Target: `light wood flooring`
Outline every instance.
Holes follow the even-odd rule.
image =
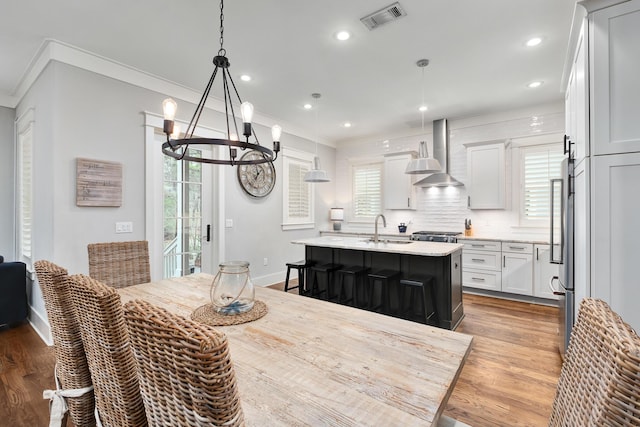
[[[474,335],[473,348],[446,408],[446,414],[475,427],[490,426],[546,426],[562,364],[556,348],[557,308],[464,294],[465,318],[456,331]],[[52,349],[46,346],[27,323],[8,329],[0,329],[0,427],[31,427],[48,425],[48,402],[42,399],[42,390],[54,387],[53,378],[54,355]],[[284,287],[280,284],[272,286],[280,290]]]

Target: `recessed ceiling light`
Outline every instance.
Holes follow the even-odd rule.
[[[350,37],[351,36],[349,32],[347,31],[339,31],[335,36],[337,40],[344,41],[348,40]]]
[[[535,37],[530,39],[526,42],[526,46],[531,47],[537,46],[538,45],[542,42],[542,38],[538,37]]]
[[[306,104],[304,104],[303,108],[308,110],[312,108],[312,105],[308,103]]]
[[[536,88],[540,87],[543,83],[542,81],[533,81],[527,85],[527,87],[532,88]]]
[[[247,82],[251,80],[251,76],[244,74],[240,76],[241,80]]]
[[[418,110],[421,112],[424,112],[428,110],[428,107],[425,105],[421,105]]]
[[[346,128],[349,128],[353,125],[349,122],[346,122],[342,125]]]

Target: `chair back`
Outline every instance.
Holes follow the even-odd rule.
[[[56,375],[63,390],[80,389],[91,386],[92,382],[79,327],[73,312],[70,308],[71,304],[67,270],[51,262],[44,260],[34,262],[37,278],[43,297],[54,344],[56,363]],[[95,426],[94,408],[95,404],[93,391],[90,391],[78,397],[67,397],[66,402],[69,410],[69,414],[75,426]]]
[[[130,333],[132,345],[137,362],[140,384],[150,426],[191,426],[210,425],[239,426],[244,425],[244,417],[239,398],[234,369],[230,356],[226,335],[209,326],[172,314],[147,302],[135,300],[125,304],[125,316]]]
[[[122,426],[139,427],[148,425],[140,392],[134,357],[131,349],[129,336],[125,322],[120,297],[115,289],[87,276],[81,275],[70,276],[71,298],[76,317],[81,327],[80,330],[94,387],[96,406],[102,425],[111,427]]]
[[[93,243],[88,245],[89,269],[89,276],[113,287],[118,288],[149,282],[151,281],[150,272],[150,266],[148,245],[148,241],[129,241],[123,242]]]
[[[550,420],[549,426],[640,426],[640,338],[606,303],[600,300],[586,298],[581,303],[577,321],[572,330],[569,345],[562,368]]]

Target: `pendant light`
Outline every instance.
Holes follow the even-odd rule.
[[[317,100],[322,96],[318,93],[313,93],[311,96],[316,100],[315,113],[316,140],[315,145],[315,154],[313,162],[313,169],[306,173],[303,180],[306,182],[314,183],[325,182],[329,182],[330,180],[326,172],[320,168],[320,161],[319,157],[317,153],[318,127],[318,104]]]
[[[280,150],[280,140],[282,129],[278,124],[272,127],[273,150],[261,145],[252,127],[253,107],[251,103],[242,101],[231,75],[228,70],[230,64],[223,45],[224,39],[224,1],[220,0],[220,47],[217,54],[212,60],[215,67],[183,138],[179,138],[179,132],[175,123],[176,103],[172,98],[165,99],[163,103],[164,119],[164,132],[168,139],[162,146],[163,153],[178,160],[228,165],[237,165],[258,164],[275,161]],[[221,76],[224,99],[226,124],[226,133],[225,138],[201,138],[193,136],[216,76],[219,72]],[[213,159],[200,156],[192,156],[188,150],[190,146],[198,147],[199,145],[224,146],[228,148],[228,159]],[[237,99],[243,123],[242,132],[246,141],[237,140],[239,135],[232,95]],[[252,150],[258,152],[261,156],[238,158],[238,149],[243,150]],[[252,135],[256,142],[248,141]]]
[[[418,153],[418,158],[411,160],[408,164],[405,171],[406,174],[423,174],[439,172],[442,168],[439,161],[433,157],[429,157],[427,146],[425,141],[420,141]],[[429,59],[421,59],[415,64],[422,69],[422,103],[419,109],[421,113],[422,125],[422,132],[424,135],[424,114],[427,109],[424,100],[424,69],[429,63]]]

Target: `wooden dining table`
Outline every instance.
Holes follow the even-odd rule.
[[[256,298],[267,305],[268,313],[260,319],[243,324],[219,327],[228,337],[231,357],[235,367],[242,406],[247,426],[436,426],[472,346],[471,336],[384,315],[272,289],[258,287],[255,291]],[[148,301],[176,314],[189,317],[196,308],[208,303],[213,276],[200,273],[183,277],[162,280],[118,289],[123,303],[135,299]]]

